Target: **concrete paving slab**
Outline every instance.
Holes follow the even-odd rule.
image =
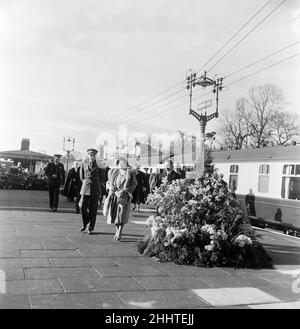
[[[99,279],[87,278],[80,279],[78,278],[65,278],[59,279],[64,289],[67,293],[92,292],[106,292],[123,291],[144,290],[141,286],[132,279],[127,277],[122,278],[97,278]]]
[[[152,258],[139,256],[131,256],[129,257],[113,257],[113,261],[118,265],[122,266],[132,266],[130,265],[136,266],[134,265],[143,266],[155,266],[157,269],[161,264],[153,260]]]
[[[111,258],[92,258],[94,257],[87,258],[89,257],[83,258],[85,257],[77,258],[64,258],[60,257],[62,258],[49,258],[50,261],[53,267],[89,267],[110,266],[116,266],[116,265]]]
[[[138,252],[134,250],[131,245],[122,244],[117,244],[115,245],[106,243],[98,246],[97,247],[93,246],[87,246],[79,247],[78,249],[80,253],[84,256],[89,257],[123,257],[138,256]]]
[[[276,298],[256,288],[248,287],[242,287],[238,288],[228,288],[206,289],[193,289],[193,292],[208,303],[214,306],[242,305],[245,305],[261,303],[267,303],[278,302],[280,301]]]
[[[29,309],[30,307],[29,299],[28,296],[15,296],[4,294],[0,294],[0,309]]]
[[[49,249],[51,250],[20,250],[20,257],[29,258],[48,258],[46,257],[54,258],[58,258],[63,257],[61,258],[78,257],[76,258],[81,257],[80,253],[76,250],[67,249],[63,250],[53,250]]]
[[[217,268],[204,268],[200,267],[190,266],[167,264],[161,264],[159,265],[158,265],[161,271],[170,276],[222,276],[226,275]]]
[[[101,274],[102,277],[126,277],[137,276],[135,277],[144,276],[148,277],[155,276],[163,276],[164,274],[160,271],[150,266],[135,266],[133,265],[129,267],[127,266],[106,267],[104,266],[100,267],[96,267],[97,271]]]
[[[265,280],[269,281],[271,284],[286,287],[291,287],[295,279],[294,275],[284,274],[277,271],[272,271],[274,272],[263,273],[253,274],[256,276]]]
[[[117,292],[116,294],[126,306],[128,308],[132,308],[136,309],[141,308],[149,309],[170,308],[181,308],[185,307],[187,308],[206,307],[210,305],[200,298],[190,290],[159,290],[157,291],[129,292]]]
[[[30,237],[20,237],[18,240],[18,248],[21,249],[35,249],[39,250],[43,249],[42,245],[39,239]]]
[[[34,296],[36,295],[30,297],[31,303],[32,308],[37,309],[120,309],[125,308],[124,304],[112,293],[78,293],[80,294],[52,295],[44,295]]]
[[[252,309],[300,309],[300,301],[298,301],[294,302],[276,303],[266,304],[250,305],[249,307]]]
[[[10,258],[4,259],[6,258],[1,258],[0,261],[0,268],[11,267],[16,267],[14,268],[21,267],[51,267],[51,265],[48,259],[44,258]]]
[[[13,281],[7,281],[6,286],[6,294],[11,295],[21,295],[40,294],[44,294],[65,293],[57,280],[17,280]]]
[[[143,277],[139,276],[139,277],[135,276],[134,279],[136,281],[141,285],[147,290],[172,290],[170,289],[178,290],[182,290],[182,289],[186,290],[193,289],[208,288],[211,286],[205,282],[199,277],[192,277],[190,276],[186,278],[180,277],[171,277],[165,276],[157,277],[153,276]]]
[[[72,277],[85,279],[83,278],[98,278],[100,277],[98,273],[92,268],[26,268],[25,271],[25,275],[27,279],[47,279],[66,278],[70,278]]]
[[[2,267],[1,270],[3,270],[5,273],[5,279],[6,281],[17,280],[23,280],[25,279],[24,272],[23,268],[6,267]]]
[[[64,237],[60,238],[61,237],[52,237],[50,238],[40,238],[41,243],[44,249],[47,250],[51,249],[60,250],[76,249],[77,248]]]
[[[18,249],[8,249],[4,248],[6,249],[0,249],[0,258],[16,258],[20,257],[20,253]]]
[[[265,285],[269,285],[270,283],[266,281],[256,277],[255,278],[251,277],[250,279],[242,275],[231,275],[229,276],[225,274],[217,276],[208,276],[210,275],[201,276],[202,280],[208,284],[211,288],[216,288],[237,287],[246,287],[244,286],[253,287],[259,287]]]
[[[273,285],[269,286],[260,287],[260,291],[261,290],[277,298],[282,301],[299,301],[300,299],[300,292],[299,288],[297,290],[292,288],[292,286],[288,288],[289,287],[276,286]],[[299,283],[298,286],[299,287]]]

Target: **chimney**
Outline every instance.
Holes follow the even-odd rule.
[[[31,141],[27,138],[23,138],[21,142],[21,150],[29,150],[30,142]]]

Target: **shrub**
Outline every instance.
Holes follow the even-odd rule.
[[[186,184],[185,180],[177,180],[168,185],[166,181],[149,196],[147,202],[156,208],[156,215],[147,218],[147,224],[151,229],[151,236],[139,241],[137,245],[139,252],[144,255],[157,257],[160,261],[199,266],[269,267],[271,267],[271,259],[257,240],[253,229],[242,207],[229,191],[226,184],[207,174],[191,185]]]
[[[20,173],[18,174],[9,172],[4,174],[0,176],[0,189],[4,189],[33,190],[47,190],[48,186],[47,181],[47,179],[40,177],[36,174],[28,173]]]

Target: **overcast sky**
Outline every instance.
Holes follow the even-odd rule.
[[[20,149],[21,137],[30,137],[32,151],[45,150],[49,153],[62,152],[62,137],[72,136],[76,139],[76,149],[80,151],[96,146],[97,138],[111,118],[118,118],[120,113],[184,79],[189,68],[197,70],[253,15],[265,4],[267,0],[216,0],[212,1],[196,0],[35,0],[0,0],[0,150]],[[288,0],[278,10],[209,73],[212,77],[216,74],[226,75],[273,52],[300,40],[300,0]],[[289,61],[233,85],[222,93],[219,104],[221,112],[233,106],[236,99],[246,94],[249,88],[267,83],[275,84],[283,90],[288,103],[287,109],[295,112],[299,111],[300,59],[299,55]],[[142,117],[143,108],[125,119],[132,121],[142,121],[137,125],[130,126],[131,131],[175,132],[180,129],[189,132],[198,131],[198,122],[188,114],[188,105],[183,105],[157,116],[153,114],[165,111],[170,105],[151,112],[153,117],[146,120],[150,112]],[[226,80],[225,84],[299,52],[299,44]],[[157,103],[153,108],[182,96],[173,106],[189,100],[183,85],[179,85],[167,93],[152,100],[152,102],[177,91],[179,92],[162,103]],[[223,53],[232,46],[282,0],[273,0],[247,29],[226,48]],[[216,119],[207,126],[207,131],[215,129],[217,123]],[[218,60],[217,56],[206,68],[207,69]]]

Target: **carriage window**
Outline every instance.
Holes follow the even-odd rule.
[[[300,200],[300,165],[284,165],[283,168],[283,173],[281,191],[281,197],[287,199],[289,199]]]
[[[269,180],[270,166],[268,165],[260,165],[259,167],[258,186],[258,192],[264,193],[268,193],[269,191]]]
[[[292,176],[295,172],[295,165],[284,165],[283,170],[283,174],[287,174],[288,175],[292,174]]]
[[[231,165],[230,168],[230,173],[238,173],[239,171],[239,166],[237,165]]]
[[[268,165],[260,165],[259,168],[259,174],[269,174],[270,172],[270,166]]]

